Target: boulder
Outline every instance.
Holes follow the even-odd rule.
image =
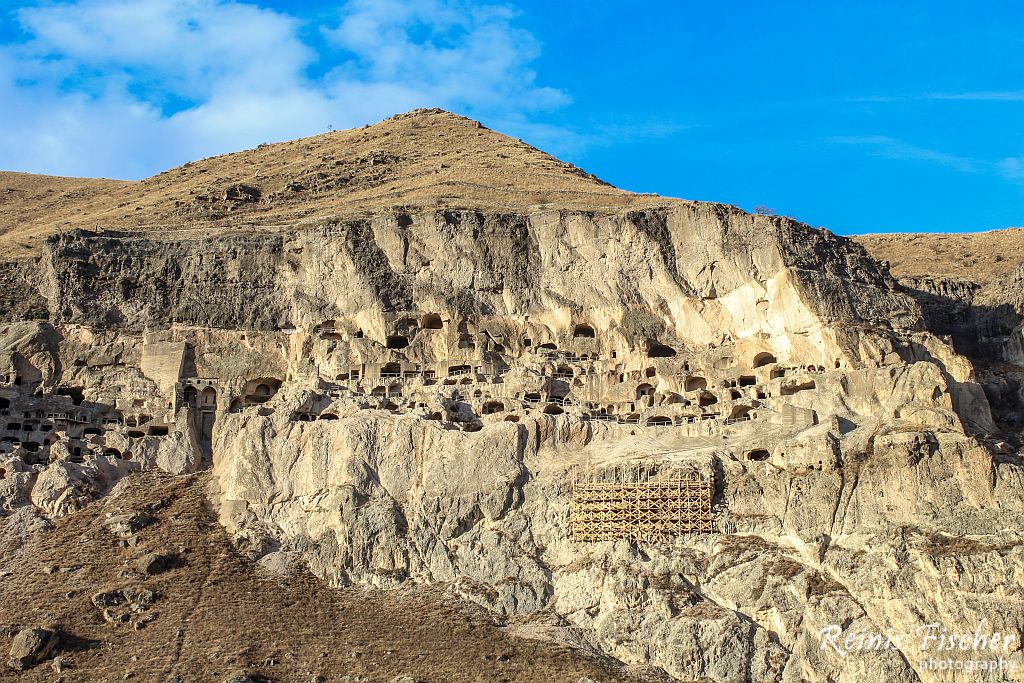
[[[25,628],[17,634],[13,641],[9,655],[8,666],[13,669],[20,671],[26,670],[46,660],[59,643],[59,634],[56,629],[39,627]]]
[[[146,552],[135,560],[134,567],[140,572],[147,575],[153,575],[161,573],[170,569],[177,565],[179,561],[178,555],[173,553],[164,553]]]

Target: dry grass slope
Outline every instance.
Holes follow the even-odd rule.
[[[1011,228],[1006,230],[961,234],[939,234],[917,233],[857,236],[853,238],[862,244],[874,258],[890,262],[892,273],[898,277],[945,277],[972,281],[983,285],[997,281],[1007,276],[1024,261],[1024,228]]]
[[[665,198],[624,192],[531,146],[491,130],[474,121],[440,110],[415,110],[363,128],[335,132],[196,161],[138,182],[85,180],[0,173],[0,244],[11,257],[35,253],[47,235],[74,228],[133,230],[237,230],[252,226],[268,229],[337,217],[356,217],[384,210],[450,207],[518,211],[541,207],[612,211],[667,203]]]
[[[81,512],[57,521],[52,531],[32,535],[19,547],[11,534],[0,538],[0,680],[52,683],[57,677],[48,661],[18,675],[3,665],[13,632],[23,627],[55,623],[71,636],[60,655],[71,663],[62,680],[81,683],[129,680],[163,682],[178,674],[184,682],[219,682],[243,668],[260,673],[277,682],[340,681],[345,674],[359,680],[390,682],[398,674],[424,681],[577,681],[585,675],[601,681],[635,680],[620,669],[555,644],[512,637],[476,613],[456,610],[451,597],[433,588],[380,592],[357,589],[330,590],[303,572],[275,578],[258,573],[250,562],[236,554],[206,503],[207,475],[173,477],[153,472],[135,476],[121,495],[102,499]],[[151,590],[158,596],[151,608],[124,624],[109,624],[91,599],[95,593],[122,588]],[[102,524],[109,514],[141,510],[156,504],[155,523],[140,529],[136,546],[123,545]],[[147,550],[181,552],[182,563],[164,572],[147,576],[132,569],[135,558]],[[133,625],[139,617],[156,617],[137,631]]]

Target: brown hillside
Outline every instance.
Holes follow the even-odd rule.
[[[286,577],[265,575],[233,551],[227,535],[208,509],[204,494],[207,475],[174,477],[150,471],[122,484],[117,494],[55,523],[50,531],[32,534],[18,547],[15,534],[0,535],[0,656],[5,657],[17,629],[38,624],[56,625],[65,634],[56,654],[63,663],[63,677],[56,676],[50,661],[18,674],[0,663],[0,680],[52,682],[177,681],[219,683],[242,669],[256,672],[277,683],[344,680],[389,682],[401,675],[426,683],[485,680],[575,682],[586,675],[602,681],[636,680],[619,668],[549,642],[513,638],[480,614],[458,611],[454,599],[439,590],[423,589],[384,592],[353,588],[333,591],[298,569]],[[108,607],[109,619],[95,603],[94,595],[123,589],[132,595],[151,590],[153,597],[134,611],[128,604]],[[111,515],[147,513],[153,521],[123,541],[103,525]],[[171,552],[179,556],[176,565],[154,576],[136,570],[137,558],[148,551]]]
[[[37,245],[39,236],[87,216],[101,207],[105,207],[113,198],[131,190],[134,184],[129,182],[110,180],[70,178],[0,171],[0,243],[8,252],[11,248],[22,252]]]
[[[940,277],[961,279],[986,284],[1005,278],[1024,261],[1024,228],[1011,228],[1005,230],[960,234],[944,234],[916,233],[857,236],[853,238],[864,246],[877,259],[889,262],[894,275],[901,277]]]
[[[47,235],[76,227],[125,230],[207,229],[250,224],[268,227],[339,216],[353,216],[396,207],[429,208],[440,206],[519,210],[536,206],[600,210],[665,203],[666,199],[624,192],[531,146],[491,130],[474,121],[440,110],[415,110],[363,128],[339,131],[196,161],[138,182],[83,180],[6,173],[0,175],[0,244],[12,257],[34,252]]]

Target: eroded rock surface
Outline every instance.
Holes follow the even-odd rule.
[[[606,205],[614,191],[602,186],[602,207],[536,205],[498,209],[413,205],[329,218],[285,230],[240,228],[227,234],[71,231],[50,237],[37,260],[0,276],[23,293],[0,332],[1,412],[0,511],[60,518],[103,496],[129,473],[157,468],[178,475],[212,468],[218,514],[239,549],[272,573],[301,562],[330,586],[443,586],[519,630],[656,668],[681,681],[939,681],[946,674],[922,669],[911,641],[876,652],[842,654],[822,644],[821,634],[910,633],[929,623],[956,633],[1022,633],[1024,485],[1016,437],[988,381],[979,384],[978,365],[990,373],[982,346],[967,353],[943,326],[979,312],[977,288],[937,282],[899,283],[859,245],[784,218],[749,215],[727,206],[646,198],[642,206]],[[713,483],[713,531],[642,542],[627,539],[582,542],[573,535],[573,490],[578,478],[624,466],[659,472],[681,467]],[[233,185],[209,201],[261,206],[274,192]],[[401,184],[401,155],[377,155],[380,180]],[[126,540],[146,525],[128,515],[109,521],[108,530]],[[469,126],[472,122],[426,113],[422,125]],[[1004,669],[957,680],[1014,680]],[[1024,665],[1019,646],[1003,654],[1018,670]],[[936,297],[958,301],[953,309],[936,309]],[[158,566],[143,554],[143,575]]]

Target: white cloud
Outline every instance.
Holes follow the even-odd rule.
[[[539,54],[539,47],[529,33],[512,27],[513,12],[503,7],[474,5],[468,2],[381,0],[353,0],[347,4],[339,26],[325,33],[332,43],[354,54],[367,69],[373,82],[395,84],[412,93],[429,93],[447,100],[469,102],[475,107],[492,107],[515,101],[519,110],[547,109],[566,103],[567,97],[558,90],[535,86],[535,74],[523,66]],[[344,83],[347,73],[342,69],[337,72]]]
[[[18,14],[23,26],[34,38],[24,50],[30,56],[55,58],[62,68],[81,83],[123,73],[136,86],[157,86],[182,98],[205,98],[213,94],[214,88],[229,85],[242,89],[266,92],[293,84],[296,75],[314,58],[312,52],[295,38],[298,22],[290,17],[242,3],[205,0],[86,0],[70,5],[52,5],[22,10]]]
[[[944,101],[986,102],[1024,102],[1024,91],[1018,90],[1007,90],[1005,91],[977,91],[955,92],[933,92],[905,95],[874,95],[851,98],[847,101],[869,103],[898,103]]]
[[[863,135],[861,136],[835,136],[827,138],[825,142],[862,147],[869,150],[871,154],[893,159],[921,161],[947,167],[964,173],[997,175],[1007,182],[1024,185],[1024,155],[1008,157],[999,160],[965,157],[913,145],[898,139],[882,135]]]
[[[60,174],[139,178],[186,160],[272,141],[371,122],[421,105],[446,107],[520,130],[531,130],[530,113],[563,105],[568,99],[562,91],[538,85],[529,64],[540,52],[533,35],[515,27],[515,14],[505,7],[473,4],[459,0],[351,0],[340,5],[336,23],[321,28],[327,46],[318,53],[304,38],[302,19],[235,0],[79,0],[75,2],[48,3],[21,10],[17,15],[29,40],[0,47],[0,101],[14,105],[0,107],[0,168]],[[308,76],[314,66],[321,77]]]
[[[983,171],[987,165],[984,161],[950,154],[935,150],[913,145],[892,137],[880,135],[868,135],[864,136],[834,136],[826,139],[829,143],[860,146],[871,149],[872,153],[889,158],[896,159],[924,161],[950,167],[963,172],[974,173]]]
[[[1009,157],[1002,160],[998,163],[999,171],[1005,179],[1012,182],[1024,184],[1024,156],[1017,156],[1015,157]]]
[[[1024,102],[1024,91],[1016,90],[1014,91],[980,91],[958,92],[930,93],[925,96],[926,99],[935,100],[949,100],[978,102],[982,101],[1001,102]]]

